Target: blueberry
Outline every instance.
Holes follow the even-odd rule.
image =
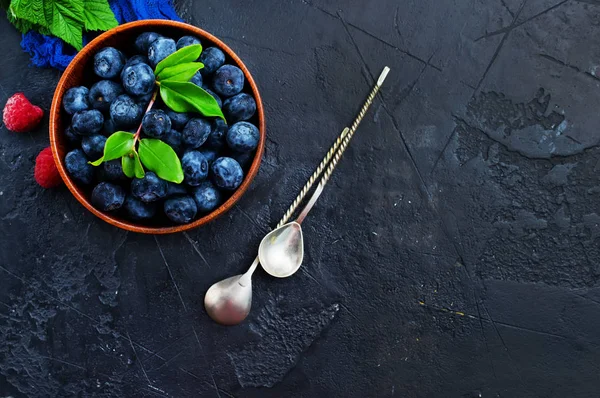
[[[118,50],[112,47],[106,47],[98,52],[94,57],[94,70],[97,75],[105,79],[111,79],[117,77],[120,73],[126,61],[124,55]]]
[[[218,148],[222,148],[225,144],[226,140],[226,136],[229,128],[227,124],[220,118],[217,118],[213,120],[211,128],[211,132],[206,142],[207,146],[218,149]]]
[[[134,101],[131,97],[126,94],[122,94],[113,101],[110,107],[110,115],[117,128],[127,128],[136,126],[141,120],[143,110],[141,106]]]
[[[194,189],[192,194],[197,206],[198,212],[209,212],[215,209],[221,202],[221,194],[210,181],[204,181],[201,185]]]
[[[223,106],[223,111],[227,121],[231,124],[240,121],[245,121],[250,119],[256,111],[256,103],[253,97],[245,93],[240,93],[224,101]]]
[[[211,90],[207,88],[204,88],[204,90],[212,96],[216,101],[220,109],[223,105],[222,101],[221,99],[216,93]]]
[[[114,122],[111,118],[105,118],[101,132],[103,135],[107,137],[113,134],[116,130],[116,128]]]
[[[183,185],[170,182],[167,182],[168,186],[167,187],[167,196],[169,197],[185,195],[187,194],[187,189]]]
[[[194,219],[197,213],[197,208],[196,203],[192,197],[188,196],[184,196],[165,200],[164,206],[164,211],[168,218],[172,221],[179,224],[183,224],[188,223]]]
[[[227,134],[227,144],[232,150],[243,153],[253,151],[257,146],[260,138],[260,134],[258,128],[252,124],[244,121],[232,125]]]
[[[244,86],[244,82],[245,80],[244,75],[241,69],[232,65],[225,65],[216,70],[213,80],[213,90],[218,94],[224,97],[230,97],[241,92]]]
[[[128,195],[125,200],[123,207],[130,218],[136,220],[144,220],[152,218],[156,213],[157,208],[156,203],[146,203],[139,200],[130,195]]]
[[[209,165],[210,166],[214,161],[217,157],[218,153],[216,150],[212,149],[200,149],[199,152],[203,154]]]
[[[68,142],[72,145],[76,145],[76,144],[80,143],[82,137],[73,130],[72,126],[68,126],[65,130],[64,133],[66,137]]]
[[[211,131],[211,127],[210,123],[206,120],[197,118],[193,118],[188,121],[184,128],[182,132],[182,139],[184,144],[190,148],[197,148],[201,146],[207,139]]]
[[[150,46],[153,42],[162,37],[160,34],[153,32],[144,32],[137,37],[135,41],[135,48],[138,53],[143,54],[147,54]]]
[[[162,139],[163,141],[171,146],[176,153],[180,152],[182,148],[182,134],[178,131],[174,129],[172,129],[166,133],[165,134]]]
[[[194,74],[194,75],[189,81],[189,82],[194,84],[197,86],[202,88],[203,86],[203,79],[202,75],[200,71],[199,71]]]
[[[86,157],[84,153],[81,149],[76,149],[67,153],[65,158],[65,162],[66,168],[70,175],[77,181],[83,184],[89,184],[92,182],[94,175],[94,169],[92,165],[88,163],[88,159]]]
[[[104,118],[101,112],[97,110],[85,110],[77,112],[73,115],[72,126],[75,132],[81,135],[88,135],[97,134],[103,128]]]
[[[237,161],[228,157],[220,157],[213,162],[211,166],[211,177],[213,182],[218,188],[226,190],[235,190],[242,183],[243,177],[243,170]]]
[[[165,111],[171,120],[173,128],[179,130],[183,129],[187,123],[189,121],[190,117],[188,113],[179,113],[169,109],[169,110]]]
[[[89,109],[89,104],[88,97],[89,89],[83,86],[70,88],[66,93],[63,98],[63,107],[66,112],[71,115],[77,112]]]
[[[82,149],[89,159],[95,160],[99,158],[103,155],[106,137],[98,134],[99,135],[94,135],[83,137],[81,145]]]
[[[131,184],[131,192],[134,197],[146,203],[153,202],[164,198],[167,194],[167,182],[157,177],[155,173],[151,172],[146,172],[144,177],[140,179],[134,178]]]
[[[162,139],[167,132],[171,130],[171,121],[170,119],[163,110],[152,109],[143,116],[142,123],[142,130],[147,136],[155,138]]]
[[[102,175],[103,179],[114,181],[123,181],[127,179],[127,178],[123,171],[122,167],[122,163],[121,159],[115,159],[102,163],[103,171]]]
[[[208,177],[209,167],[208,162],[202,153],[195,151],[188,151],[183,156],[181,160],[182,167],[184,175],[184,182],[191,186],[197,186]]]
[[[148,58],[152,67],[155,68],[158,63],[176,51],[176,44],[174,40],[162,37],[157,39],[149,46],[148,51]]]
[[[108,80],[101,80],[92,86],[89,92],[89,102],[92,108],[97,109],[103,112],[109,111],[111,103],[120,95],[123,94],[123,87],[118,83]]]
[[[199,61],[203,63],[205,67],[200,71],[204,76],[209,75],[213,73],[225,63],[225,54],[219,48],[213,47],[208,48],[204,49],[200,56]]]
[[[191,36],[183,36],[177,41],[176,45],[176,49],[179,50],[184,47],[196,44],[201,44],[199,39],[195,37]]]
[[[125,91],[131,95],[140,96],[146,95],[152,93],[155,82],[155,78],[153,70],[147,64],[140,63],[127,67],[124,71],[122,80]]]
[[[100,182],[93,190],[91,196],[91,202],[96,208],[102,211],[112,211],[118,209],[122,206],[125,199],[125,191],[121,186],[113,184],[109,182]]]
[[[130,66],[136,65],[142,63],[149,65],[149,61],[146,55],[135,55],[127,60],[120,75],[122,81],[123,78],[125,69]]]
[[[245,169],[250,165],[254,158],[254,152],[248,152],[242,153],[236,152],[232,152],[230,156],[238,162],[243,169]]]

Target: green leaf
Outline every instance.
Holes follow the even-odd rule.
[[[83,19],[85,30],[96,30],[105,31],[118,26],[118,22],[115,17],[109,5],[107,0],[84,0]]]
[[[134,173],[137,179],[138,178],[142,178],[145,176],[145,172],[139,157],[138,153],[134,151]]]
[[[7,11],[7,18],[10,23],[21,33],[26,33],[30,30],[35,28],[37,26],[36,25],[27,20],[18,18],[13,15],[10,11]]]
[[[179,158],[173,149],[167,144],[157,139],[141,139],[139,146],[139,154],[141,161],[146,168],[156,173],[158,177],[171,182],[177,183],[181,183],[184,177],[182,167]]]
[[[167,106],[176,112],[196,112],[208,117],[219,117],[226,120],[214,97],[204,90],[192,83],[186,82],[165,81],[160,84],[160,93],[161,97]]]
[[[122,164],[122,169],[124,174],[129,178],[133,178],[135,175],[135,162],[133,152],[130,153],[126,155],[125,155],[121,158]]]
[[[104,149],[104,155],[99,159],[89,163],[93,165],[97,166],[107,161],[119,158],[130,153],[133,149],[135,143],[134,134],[120,131],[111,135],[106,141]]]
[[[45,14],[45,7],[44,0],[12,0],[9,9],[9,13],[15,18],[26,20],[33,24],[36,24],[48,27],[50,24],[47,20]]]
[[[44,8],[46,20],[50,21],[49,28],[52,34],[60,38],[78,50],[82,49],[83,9],[83,0],[44,0]]]
[[[155,76],[159,75],[163,69],[185,63],[196,61],[199,57],[202,51],[202,46],[198,44],[188,46],[184,47],[172,54],[167,57],[158,63],[155,69]]]
[[[63,40],[77,49],[82,49],[83,12],[84,8],[83,0],[12,0],[8,13],[10,13],[13,19],[25,20],[36,26],[28,25],[23,22],[19,22],[14,25],[20,30],[37,28],[39,30],[45,27],[44,32],[49,32],[53,35]]]
[[[201,69],[205,66],[201,63],[197,62],[191,62],[165,68],[159,73],[160,74],[156,77],[159,82],[168,81],[187,82]]]

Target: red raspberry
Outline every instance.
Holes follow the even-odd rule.
[[[44,188],[52,188],[61,184],[62,180],[55,163],[52,152],[50,147],[46,147],[37,155],[34,173],[34,177],[38,184]]]
[[[23,93],[16,93],[6,101],[3,113],[3,122],[8,129],[15,132],[28,132],[35,128],[40,122],[43,116],[43,110],[39,107],[34,105],[25,97]]]

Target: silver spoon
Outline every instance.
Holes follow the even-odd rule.
[[[303,242],[300,224],[314,205],[340,158],[382,85],[390,69],[385,67],[359,113],[351,128],[345,128],[285,214],[275,230],[268,234],[261,243],[264,259],[268,265],[262,267],[270,274],[277,277],[284,277],[289,276],[296,272],[302,262],[303,254]],[[251,308],[252,298],[252,285],[251,278],[259,263],[261,249],[258,255],[246,273],[228,278],[214,284],[207,291],[204,302],[207,312],[212,319],[223,325],[233,325],[241,323],[247,316]],[[289,219],[327,165],[327,170],[310,200],[295,222],[284,225]],[[334,160],[329,164],[333,156]]]

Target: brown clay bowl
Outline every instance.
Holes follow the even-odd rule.
[[[124,24],[102,34],[89,43],[78,53],[62,75],[54,94],[50,115],[49,134],[53,155],[60,174],[67,187],[79,202],[98,217],[115,226],[129,231],[150,234],[165,234],[185,231],[206,224],[228,211],[240,198],[245,193],[258,171],[264,149],[266,134],[265,129],[264,110],[258,89],[248,69],[234,52],[219,39],[199,28],[183,23],[164,20],[143,20]],[[72,87],[82,85],[89,87],[93,81],[98,80],[93,75],[92,61],[94,56],[102,47],[111,46],[131,54],[135,37],[145,31],[153,31],[176,39],[184,35],[194,35],[200,38],[204,49],[213,46],[220,48],[227,56],[226,63],[237,65],[245,74],[246,84],[244,91],[252,94],[256,100],[257,112],[251,121],[260,129],[260,140],[253,160],[240,187],[217,209],[188,224],[172,226],[158,226],[142,224],[131,221],[114,214],[103,212],[93,207],[90,201],[91,188],[78,185],[68,174],[63,161],[69,147],[63,132],[68,124],[66,113],[62,109],[62,99],[65,92]]]

